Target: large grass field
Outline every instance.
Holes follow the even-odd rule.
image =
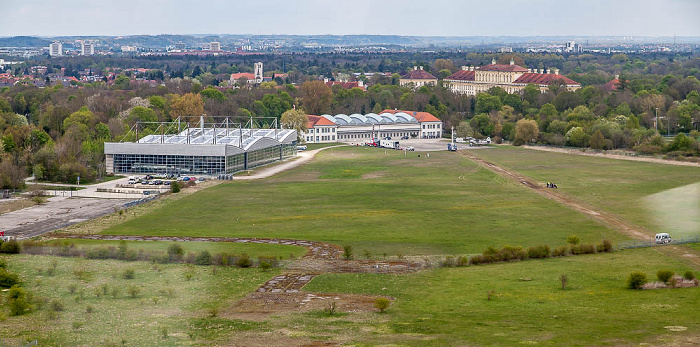
[[[486,149],[471,152],[476,156],[516,171],[541,182],[556,182],[561,191],[578,198],[588,203],[618,215],[630,222],[647,228],[652,232],[670,232],[674,237],[700,233],[700,168],[621,160],[538,151],[507,146]]]
[[[555,245],[563,244],[567,235],[576,234],[585,242],[597,242],[604,238],[618,240],[623,237],[576,212],[535,194],[484,169],[456,153],[437,152],[426,158],[414,153],[404,158],[404,152],[362,147],[344,147],[322,151],[315,160],[303,166],[264,180],[225,183],[191,195],[124,223],[107,229],[104,233],[127,235],[224,236],[309,239],[353,246],[359,252],[367,250],[375,254],[452,254],[479,253],[489,246],[550,244]]]
[[[642,271],[652,280],[656,280],[656,272],[661,269],[669,269],[681,274],[689,269],[681,263],[670,259],[652,249],[639,249],[613,253],[461,268],[444,268],[406,276],[397,276],[362,274],[326,274],[316,278],[303,290],[315,292],[361,293],[393,296],[397,299],[385,315],[386,321],[374,322],[363,330],[383,331],[383,334],[359,334],[348,342],[366,344],[393,343],[420,346],[475,345],[511,346],[525,344],[581,346],[596,345],[633,345],[644,341],[653,345],[668,344],[677,337],[684,339],[700,338],[700,288],[671,289],[642,291],[626,289],[626,278],[632,271]],[[310,320],[304,326],[295,328],[321,335],[325,323],[321,320]],[[569,275],[567,290],[561,290],[560,274]],[[679,326],[687,328],[686,332],[673,332],[664,327]],[[491,301],[487,300],[488,291],[495,292]],[[347,330],[354,326],[349,318]]]
[[[229,339],[232,332],[251,329],[258,323],[212,317],[212,308],[220,309],[250,292],[276,274],[278,270],[263,272],[257,269],[241,269],[230,267],[211,267],[175,264],[155,265],[145,262],[128,262],[112,260],[90,260],[44,256],[20,256],[5,257],[11,270],[20,274],[26,289],[39,301],[46,301],[39,307],[34,304],[34,312],[21,316],[8,318],[4,306],[0,311],[0,332],[0,345],[19,346],[36,339],[39,346],[140,346],[209,345],[222,337]],[[122,279],[123,272],[128,268],[136,270],[133,279]],[[140,293],[132,298],[129,293],[130,286],[140,287]],[[58,312],[54,310],[53,302],[60,302],[64,308]],[[53,275],[47,272],[54,263],[56,267]],[[187,280],[186,273],[192,273],[191,279]],[[4,298],[7,293],[0,293],[0,298]],[[102,286],[108,286],[105,295]]]

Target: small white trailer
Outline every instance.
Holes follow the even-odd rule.
[[[380,140],[380,147],[385,148],[396,149],[400,148],[399,141],[391,140]]]

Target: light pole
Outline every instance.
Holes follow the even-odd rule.
[[[658,108],[655,108],[655,112],[656,116],[655,121],[655,126],[658,133]]]

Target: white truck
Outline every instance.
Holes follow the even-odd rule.
[[[399,141],[391,140],[380,140],[380,147],[385,148],[396,149],[400,148]]]

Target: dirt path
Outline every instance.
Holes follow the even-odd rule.
[[[571,154],[586,156],[600,157],[633,161],[646,162],[670,165],[685,166],[700,167],[700,163],[678,161],[665,159],[641,156],[615,154],[584,151],[581,149],[575,149],[557,148],[538,146],[523,146],[524,148],[541,151]]]
[[[646,241],[653,237],[654,233],[642,227],[637,226],[627,222],[618,217],[575,199],[555,189],[546,188],[544,184],[531,179],[525,176],[496,165],[477,157],[470,152],[460,151],[464,156],[497,174],[515,181],[531,189],[538,194],[582,213],[610,228],[616,230],[633,238]],[[678,246],[655,247],[656,249],[665,254],[685,260],[700,269],[700,253],[688,247]]]

